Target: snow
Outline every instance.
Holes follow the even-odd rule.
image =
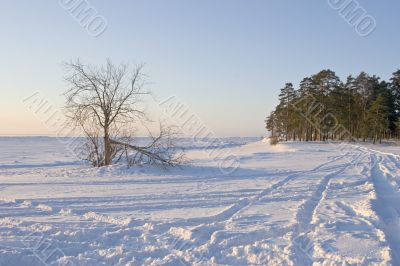
[[[194,142],[189,139],[182,140],[191,163],[182,167],[164,170],[156,167],[127,168],[123,164],[96,169],[83,164],[70,153],[61,139],[43,137],[0,137],[0,265],[47,265],[51,264],[72,265],[400,265],[400,147],[392,145],[289,142],[272,146],[257,138],[235,138],[223,139],[210,146],[208,140]],[[241,167],[227,174],[218,168],[223,158],[210,156],[212,149],[228,150],[239,159]]]

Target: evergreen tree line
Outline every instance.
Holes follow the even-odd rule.
[[[305,78],[299,83],[299,88],[295,89],[292,83],[287,83],[281,90],[279,96],[279,103],[265,120],[267,130],[271,132],[272,137],[282,140],[318,141],[337,140],[354,140],[380,142],[384,139],[400,139],[400,69],[393,73],[390,81],[383,81],[377,75],[372,76],[364,72],[355,77],[350,75],[344,83],[332,70],[323,70],[316,74]]]

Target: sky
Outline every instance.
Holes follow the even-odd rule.
[[[173,96],[177,97],[212,131],[218,136],[265,136],[264,118],[277,104],[279,91],[286,82],[292,82],[297,86],[302,78],[314,74],[323,69],[332,69],[344,80],[348,74],[356,74],[363,70],[389,80],[391,74],[400,67],[400,36],[398,32],[400,21],[398,14],[400,4],[399,0],[373,1],[361,0],[357,2],[376,22],[376,29],[368,36],[360,36],[329,3],[339,0],[262,0],[202,0],[144,0],[140,1],[78,0],[0,1],[0,78],[0,135],[53,135],[54,131],[27,107],[23,100],[35,93],[40,93],[57,109],[61,110],[67,85],[64,80],[63,62],[78,58],[87,64],[103,64],[108,57],[115,63],[126,62],[133,65],[144,63],[147,77],[147,88],[160,100]],[[90,4],[107,23],[107,28],[97,37],[91,35],[62,4],[70,1],[83,1]],[[150,102],[148,108],[156,108]]]

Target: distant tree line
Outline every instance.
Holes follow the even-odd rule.
[[[265,121],[267,130],[271,132],[272,137],[281,140],[317,141],[338,140],[354,140],[380,142],[384,139],[400,138],[400,69],[393,73],[390,81],[383,81],[379,77],[362,72],[357,76],[348,76],[344,83],[332,70],[323,70],[318,73],[302,80],[296,90],[292,83],[287,83],[281,90],[279,96],[279,103],[276,107],[267,117]]]

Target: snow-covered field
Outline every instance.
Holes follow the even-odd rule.
[[[295,142],[271,146],[265,142],[247,139],[228,139],[220,148],[228,149],[240,159],[240,168],[225,176],[218,167],[218,159],[212,158],[207,150],[188,144],[187,156],[193,160],[190,165],[165,171],[155,168],[127,168],[122,165],[98,169],[88,168],[67,152],[66,147],[55,138],[0,138],[0,265],[49,265],[53,264],[78,265],[347,265],[400,265],[400,156],[400,148],[391,146],[365,146]]]

